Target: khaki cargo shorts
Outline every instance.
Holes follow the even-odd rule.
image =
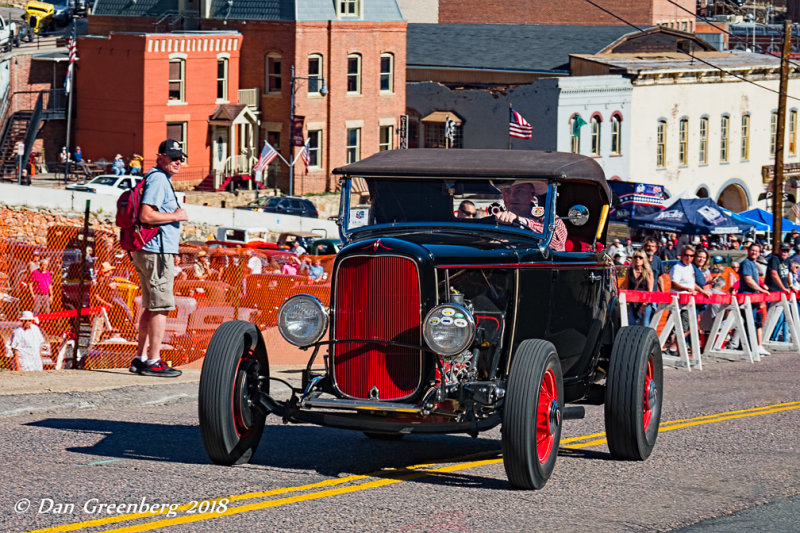
[[[175,309],[175,302],[173,284],[175,275],[174,262],[174,254],[162,254],[149,252],[137,251],[131,253],[133,263],[139,277],[142,296],[142,308],[152,311],[169,311]]]

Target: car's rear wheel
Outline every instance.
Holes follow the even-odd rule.
[[[605,424],[608,446],[613,458],[629,460],[645,460],[650,454],[655,444],[658,432],[663,401],[663,379],[662,356],[657,335],[653,329],[641,326],[629,326],[621,329],[616,337],[611,356],[606,388],[605,405]]]
[[[255,402],[260,392],[269,393],[269,365],[263,336],[253,323],[242,321],[231,321],[222,324],[215,332],[209,344],[203,364],[199,387],[198,409],[201,437],[207,453],[214,463],[227,465],[247,463],[253,455],[263,432],[267,412]]]
[[[557,457],[562,425],[563,380],[561,366],[554,346],[546,341],[535,339],[522,342],[516,352],[511,364],[503,413],[502,436],[503,460],[508,479],[512,486],[523,489],[542,489],[553,471]]]

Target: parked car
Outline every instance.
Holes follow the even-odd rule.
[[[0,49],[6,51],[10,51],[15,44],[15,42],[18,46],[17,37],[17,26],[15,22],[6,19],[0,15]]]
[[[111,174],[112,175],[100,175],[87,182],[67,185],[65,189],[70,190],[95,193],[101,195],[109,195],[118,196],[124,191],[129,189],[141,181],[142,177],[136,177],[128,175],[124,175],[120,176]]]
[[[237,209],[284,214],[291,215],[318,218],[318,213],[316,208],[312,202],[304,198],[288,196],[278,197],[272,197],[267,196],[258,198],[244,206],[238,206]]]
[[[217,328],[206,353],[199,386],[199,417],[202,440],[210,459],[222,465],[249,461],[262,435],[267,414],[275,414],[287,422],[315,424],[364,432],[369,438],[396,439],[415,433],[464,433],[474,436],[502,424],[503,462],[512,487],[538,490],[546,484],[555,466],[564,419],[584,417],[583,407],[566,405],[575,402],[605,404],[605,435],[613,458],[644,461],[655,446],[662,406],[662,358],[655,330],[637,326],[620,328],[615,271],[604,249],[611,196],[602,169],[593,159],[581,155],[523,150],[415,150],[385,151],[333,171],[342,177],[341,213],[347,213],[361,193],[350,194],[352,179],[365,178],[370,198],[367,218],[354,227],[343,219],[341,230],[346,244],[333,263],[330,308],[309,294],[297,294],[284,302],[277,317],[279,331],[289,343],[312,351],[300,386],[286,402],[270,396],[269,359],[263,336],[253,323],[229,321]],[[495,197],[491,215],[481,218],[455,218],[453,209],[466,189]],[[325,371],[311,370],[318,355],[324,356]],[[520,225],[523,215],[534,219]]]

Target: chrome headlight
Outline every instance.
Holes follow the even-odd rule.
[[[475,335],[475,322],[470,312],[460,305],[451,303],[439,305],[430,310],[425,319],[423,326],[423,337],[430,348],[435,352],[441,355],[448,356],[457,355],[470,347]]]
[[[287,299],[280,308],[278,316],[278,329],[282,336],[290,343],[297,346],[307,346],[316,342],[322,337],[328,326],[328,309],[314,296],[300,294]]]

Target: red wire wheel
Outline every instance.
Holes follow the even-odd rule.
[[[547,369],[542,380],[539,395],[536,436],[538,457],[540,462],[545,462],[551,453],[555,439],[555,429],[553,426],[553,409],[558,407],[558,396],[557,385],[554,371],[551,369]]]

